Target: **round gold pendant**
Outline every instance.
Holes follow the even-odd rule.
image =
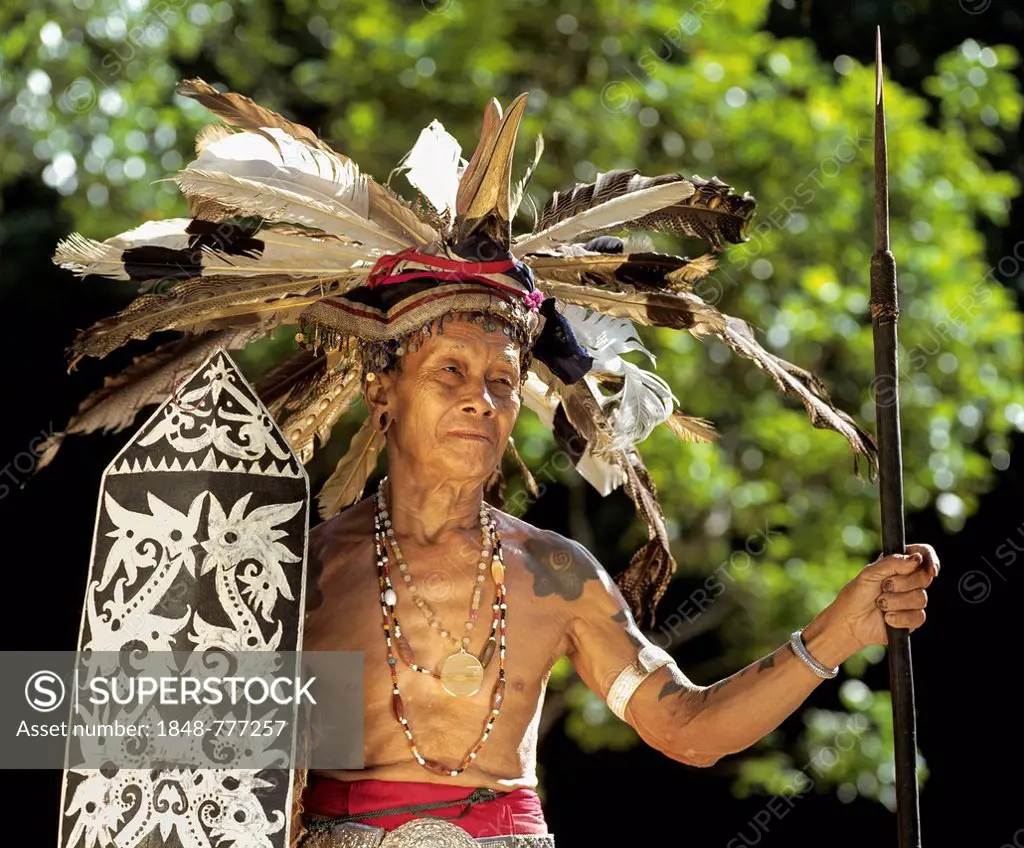
[[[471,696],[479,690],[484,674],[484,669],[478,658],[464,650],[450,655],[445,660],[440,671],[441,683],[445,690],[454,696],[463,697]]]

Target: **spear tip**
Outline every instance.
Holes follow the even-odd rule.
[[[883,105],[883,87],[882,64],[881,37],[881,28],[879,24],[876,28],[875,61],[876,93],[876,107]]]
[[[875,58],[875,78],[876,84],[874,150],[875,206],[876,250],[880,251],[889,250],[889,240],[887,166],[887,158],[881,44],[881,29],[879,25],[876,29]]]

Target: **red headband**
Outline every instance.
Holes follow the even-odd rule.
[[[419,253],[416,247],[410,247],[396,253],[381,256],[370,271],[365,284],[367,288],[399,283],[427,276],[427,271],[420,269],[393,274],[393,269],[402,261],[413,261],[438,271],[428,275],[450,281],[469,281],[478,282],[521,297],[532,312],[537,312],[544,298],[540,291],[526,291],[498,282],[487,274],[502,274],[515,268],[515,259],[504,259],[487,262],[473,262],[453,260],[445,257]]]

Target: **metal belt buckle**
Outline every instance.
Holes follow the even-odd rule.
[[[465,830],[447,821],[428,818],[415,818],[388,832],[380,844],[379,848],[480,848],[478,842]]]
[[[337,824],[330,828],[320,828],[309,831],[300,843],[301,848],[379,848],[379,842],[383,832],[381,828],[367,825],[346,822]],[[330,817],[321,817],[313,816],[313,821]]]

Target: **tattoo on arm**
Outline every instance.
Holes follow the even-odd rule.
[[[723,688],[731,682],[732,678],[725,678],[725,679],[714,684],[713,685],[702,690],[701,695],[701,703],[705,702],[711,694]],[[742,671],[739,675],[742,676]]]
[[[677,693],[685,688],[684,684],[674,680],[670,680],[665,683],[658,696],[659,701],[666,697]]]
[[[723,688],[733,680],[743,677],[746,674],[756,665],[752,663],[739,672],[712,685],[702,690],[701,695],[701,703],[705,702],[709,696]],[[756,663],[758,674],[774,667],[776,651]]]
[[[536,596],[543,597],[554,594],[571,601],[579,599],[582,595],[585,582],[590,579],[599,579],[595,569],[563,541],[550,541],[543,537],[528,539],[524,546],[527,555],[524,559],[526,567],[534,576],[533,590]]]
[[[639,648],[643,647],[645,642],[635,626],[635,623],[630,613],[624,609],[615,613],[611,618],[615,622],[624,626],[625,632],[632,644]]]

